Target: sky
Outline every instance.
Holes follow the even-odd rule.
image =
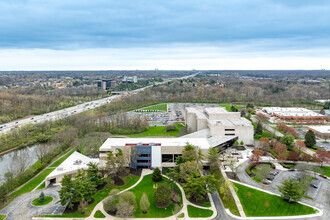
[[[165,70],[178,69],[227,69],[330,69],[330,1],[322,0],[214,0],[96,0],[0,0],[0,70],[87,70],[134,69],[147,70],[156,68]]]

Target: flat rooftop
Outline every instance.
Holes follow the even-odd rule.
[[[284,107],[268,107],[261,109],[269,114],[276,114],[280,116],[303,116],[307,117],[320,116],[324,116],[311,110],[304,108]]]
[[[330,134],[330,126],[308,126],[308,128],[315,130],[320,133],[329,134]]]
[[[211,120],[209,121],[210,125],[216,126],[216,124],[221,124],[226,127],[235,126],[252,126],[252,123],[248,120],[245,118],[236,118],[238,119],[234,118],[236,119],[229,119],[215,120]]]
[[[209,114],[218,114],[225,113],[229,113],[226,109],[225,107],[207,107],[206,109],[205,107],[205,112],[207,112]]]
[[[198,119],[207,119],[207,118],[203,112],[203,111],[195,107],[186,107],[187,112],[190,113],[195,113]]]
[[[186,146],[187,144],[188,143],[192,145],[197,146],[202,149],[206,149],[210,148],[210,145],[206,138],[188,138],[181,137],[177,138],[108,138],[99,149],[101,151],[109,151],[114,147],[125,146],[144,145],[148,146],[149,145],[153,145],[170,147],[171,146],[175,147],[180,146]]]

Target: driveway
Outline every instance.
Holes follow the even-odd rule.
[[[65,208],[65,207],[59,204],[56,204],[57,201],[59,201],[59,196],[58,191],[60,188],[60,186],[50,186],[45,189],[38,190],[21,195],[13,200],[10,204],[0,211],[0,214],[7,215],[6,220],[20,220],[31,219],[33,216],[47,214],[62,214]],[[31,205],[31,201],[39,196],[42,190],[46,196],[51,196],[54,198],[52,202],[46,205],[42,206],[35,206]]]

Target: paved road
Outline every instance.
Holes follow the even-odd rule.
[[[125,96],[138,93],[148,88],[154,86],[152,85],[135,90],[126,92],[122,92],[121,94],[108,97],[102,99],[84,103],[71,107],[56,111],[48,113],[19,120],[0,125],[0,133],[6,133],[14,129],[22,126],[29,123],[39,123],[47,121],[60,119],[89,110],[95,108],[99,107],[101,105],[107,104],[123,96]],[[186,79],[192,77],[194,77],[200,73],[196,73],[191,75],[190,75],[179,78],[172,78],[160,83],[155,83],[158,85],[163,84],[176,79]]]
[[[211,194],[212,198],[214,202],[215,207],[217,210],[217,217],[213,219],[220,220],[226,220],[230,219],[225,211],[225,209],[218,193],[219,192],[215,192]]]
[[[283,137],[284,135],[271,127],[269,124],[261,122],[264,128],[271,132],[272,133],[279,137]],[[252,121],[256,123],[259,121],[254,117],[252,117]]]
[[[60,189],[60,186],[52,186],[45,189],[31,192],[21,195],[15,199],[8,205],[0,211],[0,214],[7,215],[6,220],[11,220],[30,219],[34,216],[44,214],[62,214],[65,207],[59,204],[56,204],[57,201],[59,201],[59,195],[57,191]],[[39,197],[42,190],[46,196],[51,196],[54,198],[52,202],[46,205],[42,206],[34,206],[30,204],[32,200]]]

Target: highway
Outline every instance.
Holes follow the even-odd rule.
[[[39,123],[47,121],[56,120],[64,118],[73,115],[89,110],[96,108],[102,105],[107,104],[121,97],[138,93],[154,85],[150,85],[136,90],[121,92],[117,95],[115,95],[101,99],[88,102],[71,107],[44,114],[26,118],[0,125],[0,134],[4,134],[14,129],[30,123]],[[176,79],[185,79],[196,76],[198,73],[193,74],[179,78],[172,78],[164,81],[160,83],[156,83],[156,85],[163,84]]]

